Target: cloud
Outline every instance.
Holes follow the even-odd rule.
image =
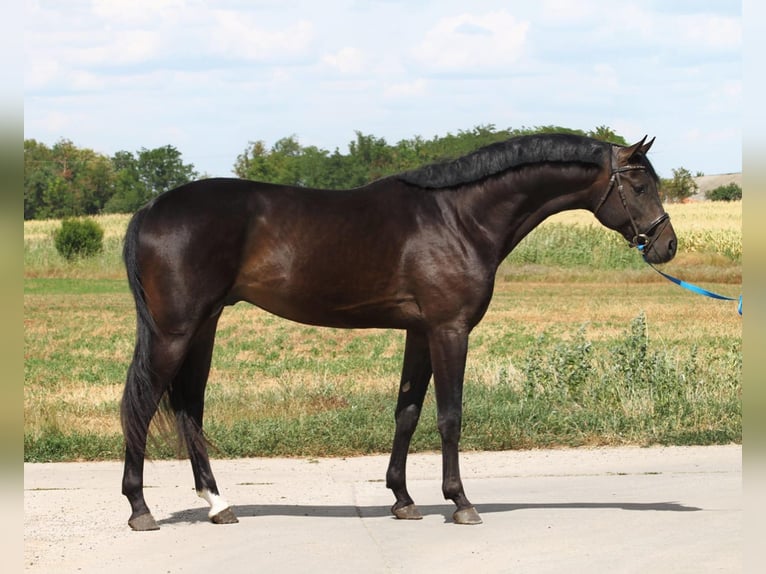
[[[118,65],[142,63],[154,59],[161,51],[162,45],[161,36],[157,31],[135,29],[131,30],[122,30],[111,33],[103,33],[102,41],[90,46],[85,46],[69,50],[69,62],[73,64],[88,65]]]
[[[623,5],[617,12],[611,14],[613,34],[622,38],[629,38],[632,31],[635,35],[634,40],[656,46],[665,46],[698,51],[727,51],[736,50],[741,47],[741,20],[737,18],[703,13],[687,14],[682,13],[668,14],[648,10],[644,5]],[[623,34],[627,31],[628,35]]]
[[[742,81],[737,79],[722,82],[713,89],[707,94],[707,104],[705,111],[718,114],[741,109],[742,99]]]
[[[569,26],[589,20],[596,14],[599,8],[596,3],[586,0],[578,0],[576,3],[571,0],[543,0],[540,4],[542,18],[547,22],[553,24],[561,24]]]
[[[322,56],[321,61],[338,72],[345,75],[358,73],[364,70],[365,58],[363,54],[359,49],[352,47],[345,47],[336,52]]]
[[[393,99],[419,97],[425,95],[427,92],[427,83],[425,79],[419,78],[413,81],[387,85],[384,89],[384,98],[389,99]]]
[[[300,133],[302,143],[333,149],[358,129],[393,140],[417,134],[441,134],[485,123],[514,127],[552,124],[582,128],[608,125],[628,139],[657,134],[656,166],[662,174],[694,157],[705,171],[737,169],[741,155],[737,142],[716,148],[702,140],[679,141],[690,126],[703,126],[718,131],[741,123],[741,9],[719,1],[666,3],[641,0],[543,0],[531,2],[393,2],[244,0],[83,0],[72,3],[25,0],[26,25],[24,37],[25,136],[52,142],[63,136],[80,145],[111,151],[172,143],[201,162],[215,163],[223,153],[235,157],[252,138],[273,141],[290,133]],[[228,163],[222,168],[199,164],[198,168],[213,173],[228,171]]]
[[[693,128],[683,133],[683,140],[691,144],[697,145],[701,142],[705,144],[716,144],[725,142],[740,141],[742,136],[742,130],[738,127],[726,127],[718,129],[709,129]]]
[[[555,38],[547,34],[558,50],[562,46],[566,49],[577,52],[594,45],[600,47],[609,46],[613,51],[633,46],[638,54],[644,46],[680,49],[685,53],[713,51],[717,52],[739,50],[742,44],[742,26],[740,14],[708,13],[703,5],[664,3],[661,9],[656,5],[642,1],[628,0],[617,2],[610,0],[542,0],[540,4],[540,18],[536,22],[542,27],[552,27],[557,30]]]
[[[529,21],[520,21],[504,10],[480,15],[465,14],[440,19],[426,34],[423,40],[415,49],[415,57],[427,67],[437,71],[479,71],[502,68],[517,62],[523,53],[529,28]]]
[[[211,50],[220,55],[237,60],[266,61],[283,61],[307,57],[314,37],[314,26],[310,21],[302,20],[283,28],[265,28],[259,25],[255,15],[233,11],[219,10],[213,12],[213,26],[208,38]]]
[[[111,22],[119,26],[142,24],[155,24],[157,20],[179,15],[191,9],[184,0],[90,0],[93,14],[104,21]]]
[[[673,27],[677,32],[680,41],[692,47],[696,47],[719,51],[738,50],[742,45],[742,24],[740,19],[707,14],[679,15],[678,21]]]
[[[155,21],[144,26],[128,15],[123,18],[116,9],[122,5],[119,1],[106,12],[101,9],[109,4],[96,1],[93,5],[80,6],[80,10],[60,9],[34,4],[29,5],[28,19],[36,24],[25,33],[25,89],[36,91],[57,89],[74,90],[98,88],[107,82],[94,79],[100,69],[143,64],[155,59],[166,51],[167,34],[163,34]],[[168,2],[160,2],[164,7]]]

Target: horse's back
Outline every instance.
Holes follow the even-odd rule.
[[[191,310],[196,315],[243,299],[276,314],[300,322],[338,326],[390,326],[410,318],[417,310],[405,283],[404,270],[408,239],[414,232],[415,210],[411,201],[394,186],[335,191],[298,188],[234,179],[209,179],[187,184],[161,195],[143,209],[139,242],[139,262],[147,295],[164,309],[171,309],[172,323]]]

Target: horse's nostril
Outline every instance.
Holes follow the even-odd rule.
[[[674,255],[676,251],[677,246],[676,239],[671,239],[669,242],[668,246],[668,250],[671,255]]]

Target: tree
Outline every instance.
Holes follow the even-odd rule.
[[[238,156],[233,169],[236,176],[240,178],[261,181],[266,181],[271,182],[273,177],[272,171],[269,162],[269,152],[263,140],[259,140],[250,142],[244,152]]]
[[[674,176],[670,179],[662,179],[661,184],[660,195],[663,201],[679,202],[692,196],[697,192],[698,186],[689,170],[681,167],[672,170]]]
[[[372,135],[366,135],[359,131],[355,131],[356,138],[348,144],[349,152],[349,174],[351,179],[347,182],[348,187],[357,187],[390,174],[393,161],[393,151],[384,138],[379,138]]]
[[[273,145],[269,154],[271,166],[273,173],[272,182],[285,185],[299,185],[301,182],[300,158],[302,154],[302,149],[295,135],[291,135],[280,139]]]
[[[726,185],[720,186],[705,193],[706,199],[714,201],[733,201],[742,199],[742,189],[736,182],[732,182]]]
[[[329,167],[328,159],[329,153],[315,146],[310,146],[302,149],[298,159],[299,169],[299,179],[298,184],[302,186],[316,188],[327,188],[331,186],[331,181],[328,177]]]
[[[89,149],[78,149],[71,141],[62,139],[51,147],[33,140],[24,140],[24,215],[25,219],[36,218],[55,218],[98,213],[112,192],[114,175],[108,158]]]
[[[616,134],[612,129],[607,126],[602,125],[595,128],[587,133],[588,136],[602,141],[625,146],[629,145],[625,138]]]
[[[159,148],[149,149],[142,148],[138,153],[137,162],[137,168],[139,180],[145,187],[150,197],[155,196],[196,179],[198,175],[192,164],[183,164],[181,153],[173,146],[167,145]]]
[[[304,158],[311,149],[312,160],[318,160],[317,154],[326,156],[327,152],[321,152],[316,148],[302,148],[295,135],[279,139],[269,150],[263,140],[251,142],[242,154],[238,155],[234,168],[234,173],[239,177],[252,180],[288,185],[306,185],[305,179],[307,174],[304,168]]]
[[[133,212],[157,195],[191,181],[198,176],[192,164],[184,164],[180,152],[172,146],[168,146],[152,149],[142,148],[137,155],[126,151],[119,151],[112,157],[111,161],[115,174],[112,195],[103,207],[105,211],[115,213]]]
[[[280,139],[269,149],[263,140],[252,141],[244,151],[238,155],[234,167],[234,173],[239,177],[253,180],[283,184],[334,189],[358,187],[374,180],[434,162],[459,157],[484,146],[516,136],[540,133],[568,133],[580,135],[587,135],[626,146],[626,141],[607,126],[600,126],[590,132],[553,125],[512,129],[499,129],[493,124],[486,124],[426,140],[420,136],[402,140],[394,145],[389,145],[384,138],[356,131],[354,139],[348,143],[348,153],[342,154],[337,147],[332,153],[314,146],[302,147],[295,135]]]
[[[42,217],[43,196],[47,188],[54,179],[53,170],[53,163],[51,159],[51,150],[44,144],[32,139],[24,140],[24,220]]]

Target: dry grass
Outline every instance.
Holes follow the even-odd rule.
[[[36,244],[52,241],[53,232],[61,226],[61,219],[50,219],[48,220],[32,220],[24,222],[24,241]],[[108,214],[92,216],[90,218],[97,222],[104,230],[104,240],[115,238],[122,240],[129,220],[131,216],[127,214]]]
[[[24,298],[25,346],[24,434],[32,440],[69,433],[113,438],[119,434],[118,404],[132,352],[135,323],[133,301],[125,288],[118,252],[128,216],[105,216],[97,219],[104,226],[112,253],[100,261],[71,264],[57,260],[50,237],[58,222],[25,222],[25,273],[28,283]],[[556,345],[572,341],[580,331],[594,345],[607,350],[638,314],[645,314],[652,344],[680,362],[697,352],[703,361],[741,340],[741,322],[733,303],[703,299],[663,280],[649,268],[603,271],[505,266],[499,272],[495,295],[484,320],[471,336],[466,383],[473,388],[495,388],[503,382],[518,392],[524,385],[524,365],[544,334]],[[218,429],[237,428],[242,421],[271,420],[293,417],[303,422],[320,413],[353,412],[355,397],[372,393],[383,400],[369,408],[390,427],[404,343],[404,333],[394,331],[321,329],[288,322],[241,303],[226,310],[220,322],[209,387],[206,416]],[[690,234],[723,233],[738,237],[741,251],[741,202],[668,205],[676,230]],[[705,287],[736,297],[742,265],[713,251],[685,251],[671,264],[695,271]],[[572,212],[555,216],[553,222],[595,226],[592,214]],[[113,444],[95,453],[83,453],[87,457],[112,457]],[[723,399],[732,400],[725,379],[720,387]],[[715,365],[706,377],[719,377]],[[595,435],[592,440],[603,441],[605,435]]]
[[[730,202],[711,202],[667,203],[665,207],[677,232],[681,233],[698,230],[715,231],[734,231],[741,232],[742,226],[742,200]],[[591,213],[585,210],[574,210],[556,214],[546,221],[579,225],[599,225]]]

